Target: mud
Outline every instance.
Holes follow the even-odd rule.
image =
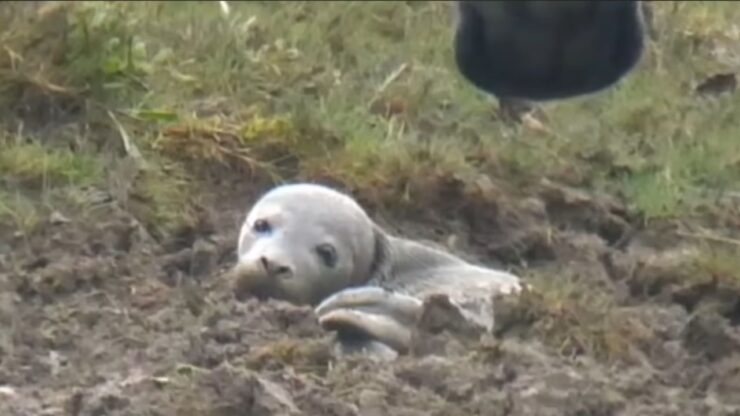
[[[464,203],[418,214],[372,211],[381,222],[406,235],[439,243],[470,259],[515,269],[538,289],[515,299],[502,299],[497,305],[497,329],[494,337],[463,331],[440,309],[420,328],[413,352],[389,363],[358,357],[337,358],[332,352],[332,335],[320,330],[310,309],[280,302],[236,301],[220,275],[234,260],[236,233],[244,211],[266,186],[243,183],[206,198],[200,225],[167,239],[156,238],[126,210],[112,205],[85,219],[66,211],[50,218],[40,231],[30,236],[3,233],[0,248],[0,415],[117,415],[559,415],[740,415],[739,294],[731,288],[692,276],[685,259],[692,248],[662,229],[643,229],[617,201],[545,181],[517,196],[503,192],[487,198],[461,192]]]

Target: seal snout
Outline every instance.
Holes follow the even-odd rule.
[[[269,277],[276,277],[287,278],[292,277],[293,271],[291,267],[273,259],[271,259],[266,256],[262,256],[258,259],[260,263]]]
[[[237,300],[242,301],[251,296],[261,300],[279,296],[282,286],[281,282],[295,276],[294,267],[288,261],[282,261],[275,256],[263,254],[259,255],[246,256],[238,261],[232,270],[230,278],[234,294]]]

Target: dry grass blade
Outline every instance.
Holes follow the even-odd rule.
[[[680,236],[689,238],[693,239],[697,239],[715,242],[740,247],[740,240],[726,237],[711,233],[707,231],[700,233],[694,233],[680,230],[675,233]]]
[[[32,88],[48,94],[54,94],[78,98],[86,91],[83,89],[76,89],[56,84],[45,79],[40,75],[32,75],[22,74],[14,70],[0,70],[0,81],[8,85],[15,85],[23,89]]]
[[[240,144],[240,139],[237,133],[216,127],[196,126],[172,126],[164,129],[161,133],[161,137],[155,142],[155,146],[164,153],[179,158],[184,158],[195,161],[206,161],[215,162],[230,168],[246,168],[252,176],[259,170],[272,176],[276,176],[275,168],[271,164],[258,160],[249,149]]]
[[[140,151],[136,145],[132,140],[122,125],[112,112],[109,109],[107,112],[109,116],[116,126],[123,142],[126,153],[134,160],[138,167],[142,169],[146,169],[148,165],[146,161]]]

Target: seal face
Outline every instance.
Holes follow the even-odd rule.
[[[248,292],[260,298],[276,298],[299,304],[316,304],[328,295],[344,288],[363,283],[369,274],[374,254],[374,226],[360,206],[351,198],[339,192],[319,185],[309,184],[293,184],[278,187],[265,194],[250,210],[241,228],[238,243],[238,262],[233,271],[236,297],[243,298]]]

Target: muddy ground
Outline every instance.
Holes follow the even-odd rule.
[[[143,222],[135,200],[113,183],[91,187],[84,198],[97,201],[86,211],[60,205],[30,234],[0,224],[0,416],[72,416],[403,415],[627,415],[740,415],[740,282],[733,262],[707,256],[706,247],[729,247],[724,256],[736,256],[740,232],[739,198],[729,199],[699,219],[646,223],[619,199],[572,188],[553,178],[518,188],[504,170],[493,168],[471,190],[450,179],[415,175],[413,202],[401,209],[380,209],[372,189],[350,190],[383,226],[404,236],[432,241],[473,262],[514,270],[533,286],[532,292],[497,302],[495,335],[472,334],[445,324],[443,313],[420,329],[411,353],[392,362],[333,355],[332,335],[319,328],[311,309],[278,302],[236,301],[221,273],[234,263],[238,228],[250,204],[269,187],[264,178],[235,174],[196,175],[201,181],[196,225],[164,235]],[[23,112],[1,114],[17,133],[16,118],[26,117],[26,130],[41,125],[33,134],[63,143],[62,125],[84,108],[25,94]],[[106,168],[110,180],[126,174],[115,162]],[[105,130],[116,137],[106,142],[105,135],[90,134],[106,143],[121,143],[115,128]]]
[[[0,247],[0,414],[11,415],[626,415],[740,415],[739,305],[737,293],[714,281],[685,278],[693,270],[686,263],[690,249],[668,227],[643,229],[618,202],[544,181],[519,197],[502,193],[488,200],[470,198],[458,204],[436,205],[437,209],[403,213],[371,212],[382,223],[407,236],[435,240],[462,255],[487,264],[510,268],[561,297],[533,292],[513,301],[499,302],[497,336],[476,338],[449,330],[419,332],[413,353],[388,364],[359,357],[339,359],[332,355],[330,335],[320,330],[310,309],[277,302],[236,302],[219,273],[233,262],[237,228],[248,206],[267,186],[243,177],[237,184],[218,183],[218,194],[206,197],[200,225],[165,240],[156,239],[126,211],[103,198],[99,210],[84,218],[65,212],[51,216],[40,232],[28,238],[4,232]]]

